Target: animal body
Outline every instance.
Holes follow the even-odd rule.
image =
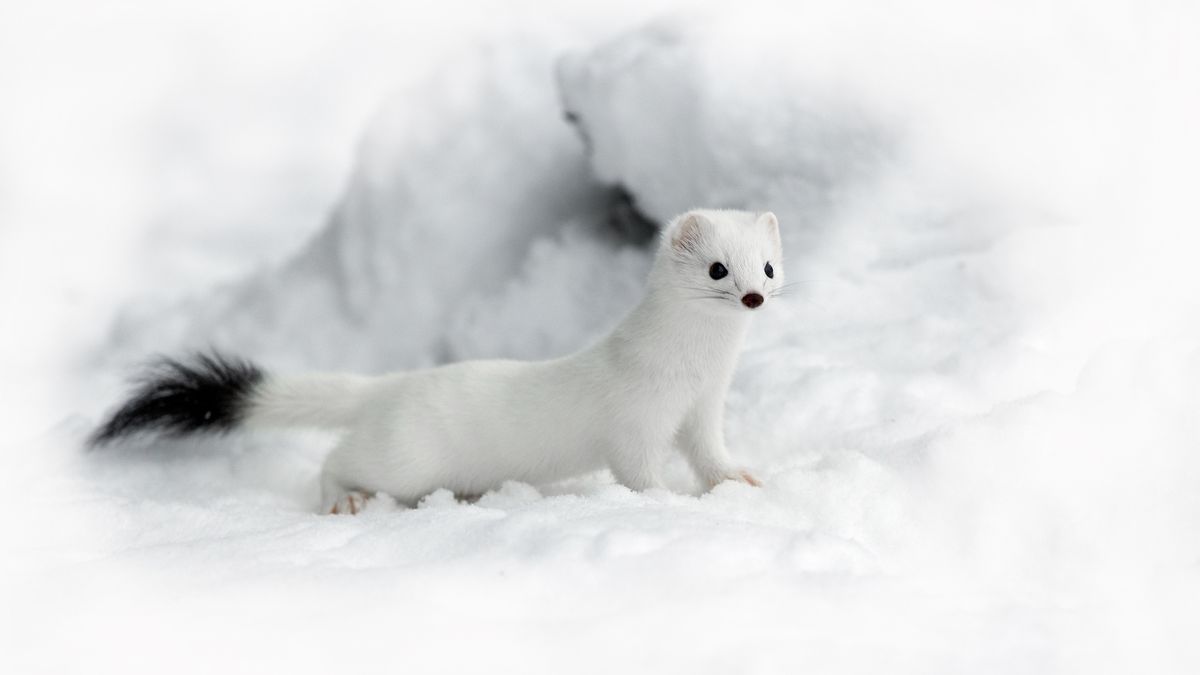
[[[321,476],[323,511],[356,514],[368,496],[381,491],[409,504],[442,487],[463,496],[479,495],[511,479],[539,485],[608,467],[619,483],[637,491],[660,487],[659,468],[670,448],[681,452],[700,481],[708,488],[728,479],[758,485],[757,479],[730,459],[723,435],[724,401],[749,322],[783,287],[780,227],[773,213],[696,209],[677,217],[664,230],[642,299],[606,337],[577,353],[547,361],[481,360],[373,377],[342,374],[272,376],[246,361],[205,353],[185,360],[163,360],[148,372],[140,387],[92,436],[97,445],[134,432],[156,432],[172,435],[261,427],[315,427],[336,430],[341,438],[324,463]]]

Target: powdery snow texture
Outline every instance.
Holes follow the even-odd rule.
[[[95,372],[134,362],[147,351],[217,343],[282,369],[343,368],[372,372],[481,357],[545,358],[577,349],[603,333],[638,296],[651,249],[624,239],[610,221],[619,186],[652,221],[696,205],[772,210],[780,215],[791,294],[757,317],[727,404],[730,451],[766,479],[762,489],[731,483],[699,496],[680,460],[668,468],[669,492],[630,493],[603,474],[545,487],[511,483],[469,505],[438,491],[410,510],[379,497],[359,517],[316,517],[316,474],[328,438],[283,435],[133,444],[84,456],[77,446],[97,410],[64,423],[14,478],[50,525],[24,528],[35,546],[6,565],[32,581],[13,590],[12,655],[47,671],[256,671],[735,672],[1182,672],[1200,661],[1194,641],[1200,557],[1200,338],[1193,269],[1175,238],[1197,209],[1170,181],[1179,147],[1199,150],[1179,117],[1173,144],[1159,128],[1137,139],[1139,110],[1126,96],[1170,109],[1170,95],[1146,84],[1145,73],[1197,62],[1173,22],[1145,20],[1142,28],[1173,49],[1108,71],[1120,12],[1102,12],[1077,31],[1022,32],[1013,14],[902,18],[848,9],[784,14],[770,25],[732,16],[672,17],[577,50],[531,35],[461,54],[394,99],[369,126],[349,185],[324,229],[285,264],[165,312],[126,312]]]

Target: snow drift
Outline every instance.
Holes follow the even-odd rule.
[[[608,300],[616,292],[626,299],[636,292],[643,264],[618,251],[621,233],[610,221],[609,211],[620,206],[622,196],[589,178],[584,152],[562,120],[551,81],[555,41],[533,32],[523,35],[518,46],[489,43],[467,51],[431,72],[425,80],[401,92],[378,114],[363,138],[355,170],[327,225],[290,262],[170,312],[130,313],[118,328],[114,343],[128,359],[164,341],[179,345],[217,344],[248,352],[265,361],[294,368],[347,368],[375,372],[493,354],[495,345],[477,345],[475,335],[493,333],[512,343],[511,355],[540,356],[574,346],[580,330],[597,330],[600,318],[611,319],[620,308]],[[489,307],[506,302],[507,287],[529,274],[543,274],[541,289],[532,289],[535,302],[509,303],[500,315]],[[550,263],[538,252],[548,244],[557,248],[563,260]],[[587,274],[601,260],[614,267],[607,274]],[[564,345],[562,333],[576,339]],[[579,302],[588,295],[600,302]]]

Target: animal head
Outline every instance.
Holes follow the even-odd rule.
[[[775,214],[725,210],[693,210],[679,216],[664,231],[660,256],[668,273],[662,283],[670,285],[682,299],[695,302],[698,306],[723,311],[751,311],[759,309],[783,288],[782,250],[779,224]]]

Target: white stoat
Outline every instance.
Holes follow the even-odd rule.
[[[342,374],[270,377],[248,362],[215,355],[198,355],[190,361],[163,360],[128,401],[94,434],[93,442],[102,443],[128,433],[153,430],[173,434],[251,427],[320,427],[341,431],[340,441],[325,461],[321,478],[324,511],[357,512],[367,495],[382,492],[409,504],[442,487],[461,495],[479,495],[509,480],[541,484],[608,467],[621,484],[639,491],[660,486],[658,469],[668,448],[677,447],[706,487],[730,479],[757,485],[755,478],[731,461],[723,437],[723,405],[751,314],[778,292],[783,282],[780,230],[774,214],[695,209],[676,218],[665,228],[644,297],[607,337],[575,354],[538,363],[503,360],[471,361],[371,378]]]

